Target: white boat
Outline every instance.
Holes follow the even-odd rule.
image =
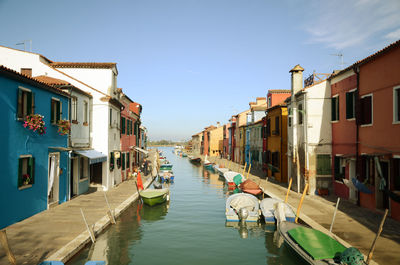
[[[215,165],[213,165],[214,170],[221,176],[224,176],[224,173],[229,171],[229,169],[227,168],[223,168],[219,167],[216,163]]]
[[[241,181],[238,182],[241,182],[237,184],[239,184],[242,183],[245,179],[245,177],[241,174],[237,172],[233,171],[228,171],[222,174],[224,175],[225,180],[228,184],[228,186],[234,186],[238,185],[234,182],[234,178],[239,175],[241,177]]]
[[[259,209],[259,203],[258,199],[254,196],[250,194],[244,193],[239,193],[231,195],[227,198],[226,205],[226,222],[238,222],[240,221],[245,222],[257,222],[260,214]]]
[[[284,203],[284,211],[286,220],[290,222],[294,222],[296,216],[292,208],[281,200],[276,198],[264,198],[260,203],[260,208],[262,213],[264,217],[265,223],[270,224],[274,224],[276,221],[275,212],[276,204],[279,203]]]

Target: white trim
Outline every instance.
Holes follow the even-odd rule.
[[[60,101],[60,99],[58,98],[52,97],[51,99],[53,100]]]
[[[18,88],[24,91],[28,92],[32,92],[32,90],[21,86],[18,86]]]
[[[31,155],[20,155],[19,158],[30,158],[33,156]]]
[[[396,100],[395,93],[397,89],[399,94],[400,92],[400,86],[396,86],[394,87],[393,88],[393,124],[400,124],[400,118],[399,116],[399,120],[395,120],[396,113],[400,107],[400,102],[397,102],[397,106],[396,105]],[[397,109],[395,108],[397,107]]]
[[[32,186],[32,184],[27,184],[29,185],[24,185],[20,187],[18,187],[18,190],[23,190],[29,188],[33,187]]]
[[[393,158],[398,159],[400,159],[400,155],[393,155]]]
[[[373,102],[373,93],[369,93],[369,94],[364,95],[360,97],[361,99],[367,97],[369,97],[370,95],[371,99],[371,123],[369,124],[362,124],[361,127],[368,127],[373,125],[373,120],[374,122],[373,115],[373,108],[374,110],[373,105],[374,105]]]
[[[349,92],[353,92],[357,90],[357,86],[356,88],[346,91],[346,93]]]

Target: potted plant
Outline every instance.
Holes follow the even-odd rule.
[[[23,178],[23,183],[24,185],[28,185],[30,182],[30,178],[29,174],[25,174],[21,177]]]
[[[59,120],[57,124],[58,126],[58,133],[61,135],[66,135],[70,133],[70,130],[71,126],[69,120]]]
[[[43,116],[39,114],[31,114],[27,116],[26,117],[26,118],[23,125],[24,127],[34,131],[35,132],[36,132],[40,135],[42,135],[46,133],[46,129],[44,119],[43,121]]]

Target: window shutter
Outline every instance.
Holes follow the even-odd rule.
[[[18,163],[18,187],[22,186],[23,182],[22,173],[22,160],[23,159],[19,158]]]
[[[399,88],[395,90],[395,95],[396,93],[395,97],[396,101],[397,113],[394,114],[397,115],[396,119],[394,120],[399,121],[400,121],[400,88]]]
[[[32,93],[28,93],[30,92],[26,93],[27,95],[27,115],[32,114]]]
[[[125,119],[123,116],[121,119],[121,133],[124,134],[125,134]]]
[[[279,116],[276,116],[275,119],[275,131],[276,135],[279,135]]]
[[[29,174],[31,179],[30,184],[34,184],[35,167],[35,159],[34,157],[30,157],[29,162]]]
[[[129,168],[130,168],[130,152],[128,152],[127,154],[127,158],[126,161],[127,159],[126,163],[126,167]]]
[[[61,106],[60,101],[56,101],[56,115],[55,120],[56,124],[60,119],[61,113]]]
[[[122,170],[125,170],[125,161],[126,163],[125,158],[125,153],[122,153]]]
[[[31,110],[30,108],[31,112],[29,113],[34,114],[35,112],[35,93],[33,92],[31,92]]]
[[[335,97],[331,99],[331,121],[335,121],[336,119],[336,99]]]
[[[346,93],[346,119],[352,118],[353,103],[352,98],[352,94],[353,93],[350,92]]]
[[[17,118],[24,118],[23,115],[23,104],[22,97],[23,97],[22,93],[23,93],[21,89],[18,89],[17,104]]]
[[[54,113],[54,109],[55,105],[54,100],[51,100],[51,123],[54,123],[54,118],[55,120]]]
[[[372,97],[370,96],[368,96],[361,99],[361,114],[362,118],[361,120],[361,124],[371,124],[372,122]]]

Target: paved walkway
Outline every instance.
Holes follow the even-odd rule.
[[[339,208],[332,231],[336,235],[353,246],[359,249],[364,255],[368,255],[371,246],[382,219],[383,213],[377,213],[365,208],[359,207],[346,200],[342,199],[339,204]],[[337,197],[333,196],[328,197],[314,196],[307,196],[304,201],[302,206],[300,218],[313,227],[322,230],[329,230],[335,208]],[[374,261],[380,264],[400,264],[400,223],[388,217],[385,222],[382,233],[377,242],[373,257]],[[286,195],[287,189],[286,185],[275,184],[251,173],[248,177],[261,185],[267,195],[280,198],[284,200]],[[296,210],[302,194],[291,191],[289,197],[288,203]],[[230,162],[230,169],[243,173],[243,166]],[[222,159],[217,159],[213,157],[208,159],[212,162],[216,161],[225,165],[229,165],[229,161]]]
[[[80,209],[82,209],[89,224],[95,224],[94,229],[95,234],[99,234],[110,222],[107,214],[108,208],[105,199],[103,191],[97,191],[92,193],[81,195],[52,209],[37,214],[25,220],[12,225],[6,228],[9,245],[17,261],[17,265],[24,264],[35,265],[44,260],[60,260],[65,262],[77,252],[80,247],[90,242],[90,237],[82,217]],[[123,182],[116,187],[106,192],[107,197],[111,208],[115,210],[116,217],[137,198],[137,191],[134,179]],[[0,243],[0,264],[5,265],[9,264],[8,259],[5,255],[4,250]],[[146,177],[142,177],[144,186],[150,185],[152,178],[150,175]]]

